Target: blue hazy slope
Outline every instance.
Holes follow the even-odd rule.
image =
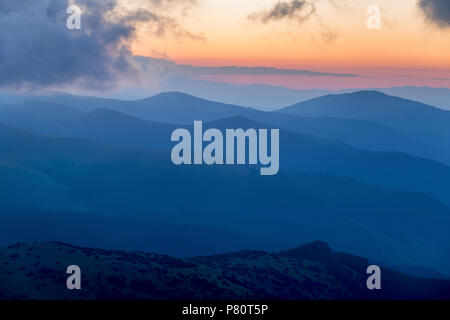
[[[340,142],[292,132],[281,126],[281,168],[298,171],[337,174],[389,187],[427,193],[445,202],[450,204],[450,168],[434,161],[410,156],[404,153],[388,152],[372,152],[354,149]],[[76,113],[71,108],[61,107],[59,113],[53,112],[54,105],[47,106],[38,104],[37,106],[30,105],[22,106],[17,110],[6,109],[10,113],[3,117],[0,112],[0,120],[16,126],[25,127],[51,135],[92,139],[99,142],[110,144],[161,150],[169,150],[174,144],[170,142],[170,133],[180,125],[165,123],[150,122],[114,111],[101,109],[86,113]],[[223,129],[230,128],[263,128],[275,126],[258,122],[241,117],[232,117],[216,121],[206,125]],[[290,128],[295,127],[299,120],[287,115],[256,112],[249,114],[254,117],[272,121]],[[333,127],[333,120],[325,118],[311,120],[300,118],[300,122],[311,127],[320,127],[323,131]],[[352,126],[355,132],[364,125]],[[38,110],[42,110],[41,117],[34,116]],[[190,114],[191,108],[185,107],[186,114]],[[392,133],[385,138],[392,142]],[[47,113],[54,114],[54,118],[46,117]]]
[[[305,172],[315,172],[341,175],[389,187],[427,193],[450,205],[450,167],[434,161],[410,156],[406,154],[395,152],[374,152],[355,149],[342,143],[293,133],[282,129],[280,133],[280,152],[281,158],[280,167],[287,170]],[[229,128],[267,128],[271,126],[240,117],[234,117],[211,122],[205,126],[223,129]]]
[[[141,137],[153,129],[147,129],[143,121],[137,121],[136,117],[149,120],[153,127],[159,126],[155,122],[192,124],[194,120],[210,121],[233,116],[242,116],[260,122],[266,123],[298,133],[314,135],[329,139],[342,141],[357,148],[375,151],[398,151],[422,157],[433,159],[446,163],[450,163],[450,153],[439,146],[431,146],[416,140],[388,126],[365,120],[345,119],[326,117],[301,117],[283,113],[273,112],[263,112],[252,109],[228,105],[205,100],[179,93],[165,93],[147,99],[135,101],[125,101],[73,96],[52,96],[55,101],[73,106],[71,108],[63,106],[56,111],[57,106],[51,103],[39,102],[30,102],[24,105],[0,105],[0,122],[9,125],[41,133],[62,136],[74,136],[90,138],[96,138],[100,141],[107,142],[114,136],[120,140],[120,133],[129,133],[121,136],[127,143],[131,141],[131,136],[137,140],[135,146],[145,146]],[[82,110],[91,110],[94,114],[81,117],[80,112],[76,112],[75,108]],[[161,123],[161,133],[168,130],[174,126],[163,127]],[[140,137],[136,138],[138,132],[143,133]],[[122,112],[122,116],[116,113],[112,111]],[[92,111],[101,108],[101,112]]]
[[[367,120],[372,121],[389,126],[410,137],[425,144],[438,147],[448,151],[450,150],[450,112],[446,111],[421,103],[405,99],[390,96],[376,91],[363,91],[354,93],[335,95],[329,95],[302,102],[292,106],[281,109],[281,112],[302,116],[325,116],[341,118]]]
[[[168,153],[121,147],[107,146],[86,140],[71,138],[53,138],[32,134],[16,129],[0,127],[0,161],[16,165],[45,175],[68,189],[73,197],[91,211],[104,212],[118,216],[143,217],[187,225],[199,225],[229,230],[245,237],[262,238],[269,242],[292,244],[319,238],[328,241],[338,248],[398,264],[425,264],[446,272],[450,267],[450,258],[446,254],[450,248],[450,237],[447,232],[450,218],[449,208],[430,197],[420,193],[396,191],[338,176],[307,173],[284,173],[271,177],[261,177],[257,168],[233,167],[178,167],[170,165]],[[20,203],[25,209],[16,207],[15,199],[20,198],[22,190],[18,188],[16,196],[3,195],[1,213],[28,212],[34,208],[41,208],[38,201]],[[49,190],[42,203],[53,197],[58,201],[59,193]],[[34,186],[38,190],[41,186],[38,180]]]
[[[450,172],[448,167],[432,161],[392,152],[370,152],[354,149],[337,141],[322,139],[313,136],[297,134],[281,126],[281,152],[282,156],[281,168],[299,171],[319,172],[343,175],[384,186],[428,193],[448,203],[450,196]],[[9,113],[0,113],[0,120],[16,126],[38,131],[46,134],[67,137],[87,138],[103,143],[133,147],[144,147],[149,149],[168,150],[174,145],[170,141],[170,133],[180,125],[165,123],[150,122],[114,111],[101,109],[86,113],[76,113],[71,108],[61,107],[58,113],[53,110],[59,106],[34,105],[30,104],[17,109],[5,108]],[[288,115],[256,112],[249,114],[254,117],[282,124],[294,129],[298,122],[300,127],[311,127],[332,133],[336,132],[333,128],[334,121],[326,118],[318,119],[296,119]],[[262,128],[274,126],[269,124],[256,122],[242,117],[233,117],[213,122],[207,126],[216,126],[222,129],[229,128]],[[350,126],[352,119],[347,124],[339,127],[344,128],[352,127],[356,131],[364,125]],[[387,134],[386,141],[393,141],[394,134]],[[186,113],[191,113],[191,108],[185,107]],[[53,113],[53,118],[47,115]]]

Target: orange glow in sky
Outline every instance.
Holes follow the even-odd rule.
[[[417,0],[315,0],[316,13],[304,21],[286,18],[274,21],[264,22],[249,18],[252,14],[266,12],[276,4],[277,0],[244,1],[240,0],[198,0],[197,4],[179,16],[180,24],[193,35],[199,37],[179,36],[171,36],[157,37],[149,34],[145,28],[138,30],[138,36],[132,47],[133,52],[138,55],[168,59],[180,64],[187,64],[209,66],[230,65],[293,68],[330,72],[359,73],[362,69],[364,74],[374,78],[365,85],[378,84],[375,78],[381,79],[380,72],[388,84],[394,85],[402,76],[417,77],[411,84],[417,85],[450,86],[450,29],[440,29],[427,21],[417,6]],[[374,4],[378,5],[381,11],[381,30],[370,30],[366,24],[370,16],[367,12],[367,8]],[[218,77],[212,80],[246,83],[274,81],[241,76],[232,78]],[[286,81],[275,81],[276,84],[285,85]],[[349,81],[348,86],[355,85]]]
[[[170,39],[146,36],[145,31],[139,32],[138,40],[133,45],[134,54],[149,56],[161,55],[179,63],[193,63],[199,65],[258,65],[286,67],[307,66],[344,66],[425,67],[441,67],[450,68],[450,30],[441,30],[427,23],[417,8],[415,0],[392,1],[388,0],[367,1],[319,0],[315,2],[317,14],[302,23],[294,19],[288,19],[266,23],[252,21],[247,17],[252,13],[270,9],[277,1],[269,0],[250,1],[234,0],[202,0],[184,16],[180,18],[184,27],[194,34],[202,35],[204,40],[194,40],[187,38]],[[369,6],[376,2],[381,10],[381,30],[369,30],[365,24],[369,16],[366,11]],[[337,3],[335,8],[332,3]]]

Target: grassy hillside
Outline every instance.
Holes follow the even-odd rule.
[[[371,264],[365,259],[343,253],[334,253],[326,243],[316,242],[289,251],[278,253],[270,253],[262,251],[243,251],[235,253],[186,259],[177,259],[162,255],[137,252],[114,251],[84,248],[56,242],[19,244],[0,248],[0,282],[1,286],[0,299],[203,299],[418,299],[450,299],[450,281],[415,278],[382,267],[382,290],[369,291],[366,287],[367,274],[365,269]],[[82,274],[82,290],[70,291],[66,289],[66,267],[75,264],[80,266]]]

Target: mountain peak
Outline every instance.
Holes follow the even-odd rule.
[[[286,251],[281,252],[280,255],[289,257],[302,258],[314,258],[327,257],[332,254],[332,250],[330,246],[326,242],[322,241],[315,241],[310,243],[305,244],[297,248]]]
[[[334,94],[330,94],[323,96],[322,96],[305,101],[305,102],[312,101],[327,101],[331,102],[339,100],[339,101],[343,100],[356,99],[378,99],[387,97],[398,98],[396,97],[390,96],[382,92],[375,90],[361,90],[359,91],[352,92],[346,93]],[[302,103],[302,102],[298,104],[295,105],[298,105]]]
[[[239,128],[245,129],[250,128],[268,128],[273,127],[270,125],[261,123],[243,116],[235,115],[236,116],[232,116],[215,120],[208,122],[208,126],[215,127],[220,127]]]
[[[146,101],[175,101],[179,102],[190,101],[209,101],[192,95],[181,92],[175,91],[168,91],[166,92],[162,92],[153,96],[144,99],[138,100],[136,100],[141,102]]]
[[[328,95],[304,101],[282,109],[279,111],[302,116],[310,116],[314,117],[323,116],[351,119],[373,120],[379,121],[381,117],[390,119],[397,117],[404,118],[406,114],[414,118],[420,119],[426,114],[433,114],[438,117],[447,116],[443,110],[415,101],[393,96],[374,90],[363,90],[350,93]],[[393,125],[387,122],[382,124]]]
[[[382,92],[375,90],[359,90],[361,91],[357,91],[349,93],[346,95],[355,96],[363,96],[367,97],[374,96],[388,96],[388,95]]]
[[[163,92],[148,98],[141,100],[134,101],[137,103],[143,103],[141,102],[170,106],[192,106],[192,105],[204,107],[224,108],[244,108],[239,106],[223,103],[205,99],[185,93],[176,91],[169,91],[167,92]]]

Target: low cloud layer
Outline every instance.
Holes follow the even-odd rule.
[[[347,73],[333,73],[319,72],[307,70],[295,69],[284,69],[265,67],[249,67],[233,66],[211,67],[200,67],[185,65],[176,66],[178,72],[184,75],[196,76],[221,75],[278,75],[301,76],[316,76],[339,77],[355,77],[358,75]]]
[[[450,28],[450,0],[419,0],[418,3],[419,8],[421,9],[425,16],[429,21],[442,28]]]
[[[285,69],[266,67],[226,66],[204,66],[182,65],[166,59],[158,59],[147,57],[142,57],[136,56],[134,59],[138,62],[142,69],[148,73],[161,75],[164,74],[177,77],[183,77],[191,79],[196,79],[203,76],[234,75],[268,75],[291,76],[309,76],[332,77],[357,77],[360,75],[349,73],[319,72],[315,71],[298,69]]]
[[[254,13],[249,16],[249,20],[259,21],[263,23],[267,23],[275,21],[280,21],[286,19],[296,20],[301,23],[309,19],[316,11],[316,7],[312,1],[300,0],[292,0],[290,1],[280,1],[273,5],[270,9],[259,12]]]
[[[280,1],[274,4],[270,9],[257,12],[251,14],[247,17],[251,21],[265,24],[287,20],[294,21],[301,24],[309,20],[310,18],[315,17],[319,22],[322,29],[321,34],[323,42],[330,43],[337,39],[338,35],[337,31],[329,27],[324,23],[322,18],[317,13],[317,9],[315,5],[316,0],[291,0],[287,1]],[[333,0],[328,0],[328,3],[335,9],[339,8]]]
[[[83,87],[94,89],[102,89],[112,87],[119,81],[139,77],[139,70],[133,59],[130,46],[136,35],[135,31],[138,24],[146,23],[155,36],[163,36],[169,32],[177,36],[196,37],[180,26],[174,18],[157,14],[147,9],[141,9],[134,11],[125,8],[116,0],[41,0],[37,1],[23,0],[1,0],[0,7],[0,87],[14,89],[36,89],[68,86]],[[66,12],[67,7],[75,2],[82,10],[81,30],[67,30],[66,20],[69,15]],[[176,0],[152,0],[159,5]]]

